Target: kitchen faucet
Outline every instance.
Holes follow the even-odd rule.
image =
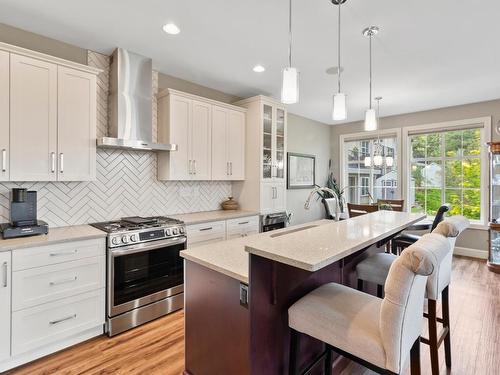
[[[304,205],[304,209],[308,210],[310,206],[310,201],[313,195],[321,191],[330,193],[335,199],[335,215],[334,219],[335,221],[339,221],[340,213],[340,209],[339,198],[335,191],[329,188],[325,187],[317,187],[311,191]]]

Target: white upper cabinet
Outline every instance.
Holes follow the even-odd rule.
[[[14,181],[53,181],[57,179],[57,65],[21,55],[11,54],[10,59],[10,179]]]
[[[0,252],[0,333],[0,361],[2,361],[9,358],[11,353],[10,343],[11,321],[11,269],[12,271],[11,262],[11,251]]]
[[[4,51],[0,51],[0,181],[8,181],[10,172],[9,163],[9,156],[10,152],[9,141],[10,137],[9,124],[9,89],[10,81],[9,72],[10,70],[9,53]]]
[[[212,180],[243,180],[245,177],[245,113],[218,106],[212,106],[213,117],[212,124]]]
[[[96,137],[96,76],[100,70],[0,42],[0,181],[83,181],[95,179]]]
[[[158,179],[163,180],[227,180],[244,178],[244,137],[245,121],[244,110],[208,99],[168,89],[159,94],[158,105],[158,142],[178,144],[178,151],[158,153]]]
[[[58,67],[58,181],[82,181],[95,179],[96,161],[96,75],[78,71],[64,67]]]

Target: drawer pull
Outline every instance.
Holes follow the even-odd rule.
[[[205,228],[200,228],[199,231],[206,231],[211,230],[214,228],[212,227],[207,227]]]
[[[244,222],[237,223],[240,225],[249,224],[249,221],[246,221]]]
[[[3,287],[7,287],[8,285],[8,266],[7,262],[4,262],[2,266],[3,270]]]
[[[77,316],[78,315],[74,314],[63,318],[51,321],[49,321],[50,326],[51,325],[55,325],[69,320],[75,319]]]
[[[2,172],[6,172],[7,167],[6,164],[6,160],[7,158],[6,153],[6,149],[3,149],[2,152]]]
[[[77,253],[79,251],[75,249],[76,250],[74,250],[67,252],[50,253],[49,255],[52,257],[61,256],[73,255]]]
[[[74,277],[66,279],[64,279],[56,281],[50,281],[49,284],[51,286],[53,286],[67,283],[74,282],[77,280],[77,276],[74,276]]]

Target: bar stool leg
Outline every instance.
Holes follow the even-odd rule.
[[[379,284],[377,284],[377,297],[379,298],[383,298],[383,286]]]
[[[332,368],[333,364],[332,357],[332,351],[328,345],[326,345],[326,352],[325,363],[324,374],[327,375],[332,375]]]
[[[289,375],[299,375],[299,355],[300,337],[300,333],[292,329],[291,332],[290,342],[289,365]]]
[[[449,287],[447,286],[442,293],[442,303],[443,323],[443,327],[448,330],[444,339],[445,355],[445,360],[447,368],[451,368],[451,337],[450,326],[449,303]]]
[[[363,281],[362,279],[358,279],[357,284],[357,290],[362,291],[363,291]]]
[[[417,338],[410,351],[410,371],[411,375],[419,375],[421,374],[420,353],[420,338]]]
[[[428,298],[428,319],[429,339],[429,343],[431,362],[432,375],[438,375],[439,373],[438,345],[437,330],[437,320],[436,305],[436,301]]]

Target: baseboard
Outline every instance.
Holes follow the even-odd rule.
[[[454,255],[466,256],[467,257],[482,259],[488,259],[488,251],[470,248],[461,247],[455,246],[454,251]]]

